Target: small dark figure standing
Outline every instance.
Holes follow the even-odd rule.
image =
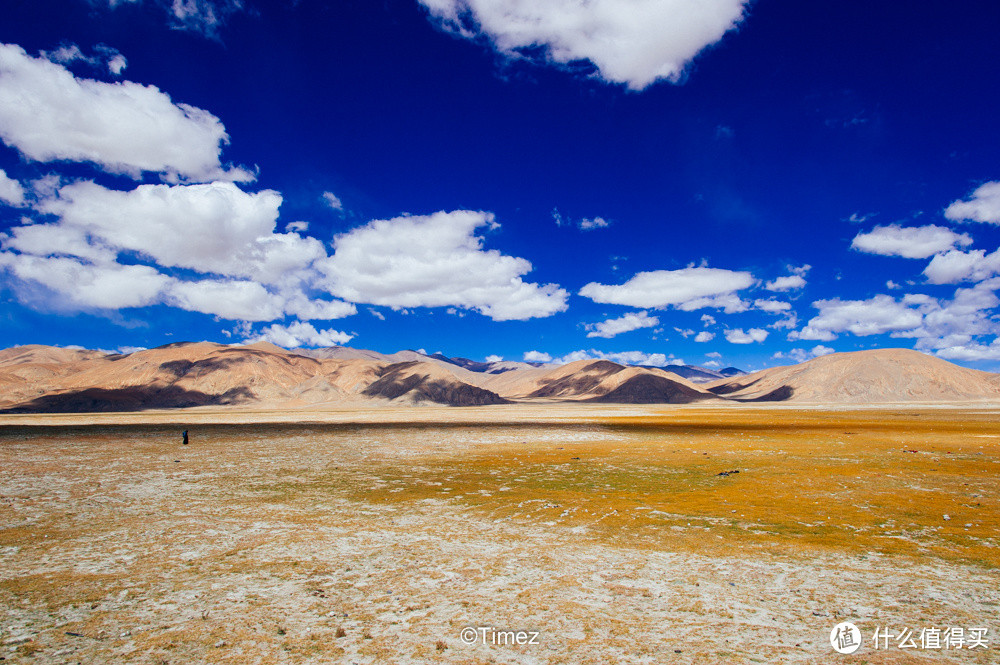
[[[184,430],[182,436],[182,444],[187,446],[189,442],[188,431]]]

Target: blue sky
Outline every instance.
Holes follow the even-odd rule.
[[[265,338],[287,347],[341,344],[387,351],[411,347],[480,359],[565,359],[603,357],[641,363],[766,367],[836,351],[895,346],[920,349],[971,367],[1000,370],[1000,140],[996,112],[1000,96],[1000,6],[993,2],[880,3],[707,0],[694,6],[674,0],[551,0],[524,7],[512,0],[389,0],[382,2],[223,0],[35,0],[7,4],[0,31],[0,346],[33,343],[124,349],[201,339],[229,343]]]

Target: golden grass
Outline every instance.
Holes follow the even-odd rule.
[[[1000,487],[1000,451],[996,416],[988,413],[933,410],[900,412],[847,412],[740,410],[682,412],[641,419],[617,418],[600,423],[614,438],[600,441],[517,442],[421,456],[419,466],[386,460],[365,469],[365,477],[351,481],[339,472],[329,472],[306,485],[271,484],[274,500],[288,499],[296,494],[346,490],[356,500],[398,503],[434,498],[462,503],[493,519],[516,519],[580,528],[609,542],[629,546],[676,549],[721,554],[736,551],[806,556],[826,552],[927,557],[993,566],[1000,566],[1000,515],[996,501]]]
[[[605,663],[674,653],[663,616],[705,637],[700,650],[688,646],[676,662],[788,662],[829,655],[825,640],[840,602],[837,590],[817,581],[816,571],[831,562],[847,562],[881,589],[887,581],[876,572],[920,564],[916,581],[950,579],[960,589],[978,589],[961,606],[922,599],[898,583],[885,597],[849,601],[877,609],[880,621],[971,624],[997,617],[997,604],[981,591],[996,579],[1000,526],[1000,430],[996,413],[975,410],[599,409],[535,409],[537,418],[502,409],[422,411],[411,418],[399,410],[380,422],[368,411],[358,423],[197,425],[186,448],[168,423],[0,432],[0,618],[36,636],[16,650],[74,662],[458,662],[502,662],[487,650],[465,648],[456,638],[463,625],[478,621],[544,630],[548,643],[541,659],[556,663]],[[923,662],[898,652],[864,656],[868,662]],[[680,554],[677,565],[659,559],[651,574],[646,563],[659,554]],[[778,581],[789,561],[803,564],[787,583]],[[794,637],[776,643],[778,625],[792,626]],[[740,558],[761,565],[741,579]],[[497,551],[451,548],[451,540]],[[495,579],[522,580],[496,588]],[[989,662],[985,651],[968,662]]]

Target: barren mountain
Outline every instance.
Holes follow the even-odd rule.
[[[501,404],[511,401],[556,401],[667,404],[702,402],[806,402],[844,404],[1000,400],[1000,375],[966,369],[922,353],[898,349],[827,355],[798,365],[696,384],[662,368],[625,366],[605,360],[583,360],[561,366],[525,366],[516,362],[495,373],[487,363],[457,363],[445,357],[435,358],[411,351],[388,355],[340,347],[295,353],[268,343],[232,346],[201,342],[174,344],[125,355],[28,345],[0,351],[0,410],[23,412],[129,411],[156,408],[241,405],[259,408],[291,408],[328,404],[395,403],[463,406]]]
[[[371,397],[379,397],[401,402],[415,403],[424,402],[432,402],[457,406],[477,406],[508,403],[506,399],[489,390],[460,381],[449,370],[431,362],[421,362],[412,361],[389,365],[381,369],[379,378],[363,390],[362,394]]]
[[[558,367],[508,372],[490,380],[488,385],[504,396],[527,399],[569,400],[578,401],[587,400],[624,403],[683,403],[701,400],[715,400],[716,396],[672,373],[658,368],[631,367],[605,360],[581,360]]]
[[[932,402],[1000,399],[1000,375],[964,368],[932,356],[908,349],[882,349],[827,355],[797,365],[773,368],[731,379],[723,379],[703,386],[712,392],[728,399],[743,401],[776,401],[853,404],[905,402]]]

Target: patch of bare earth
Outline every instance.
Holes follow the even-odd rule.
[[[312,425],[275,424],[213,425],[211,416],[192,417],[191,446],[181,446],[179,427],[160,423],[120,425],[110,417],[88,426],[26,427],[27,420],[7,420],[0,432],[0,653],[8,662],[267,663],[828,663],[997,663],[1000,640],[1000,512],[997,507],[1000,464],[995,412],[958,410],[841,411],[772,409],[555,409],[549,418],[514,418],[517,406],[476,410],[421,410],[417,416],[345,412]],[[989,628],[989,650],[873,649],[871,632],[884,628]],[[853,656],[837,656],[829,645],[830,629],[842,619],[856,622],[868,642]],[[508,635],[479,629],[476,644],[463,644],[460,631],[468,626],[538,633],[537,644],[504,644]]]

